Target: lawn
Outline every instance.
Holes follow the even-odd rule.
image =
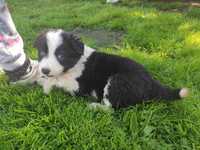
[[[23,37],[25,42],[25,51],[32,58],[36,59],[37,55],[36,51],[33,47],[33,43],[38,33],[45,29],[52,28],[62,28],[68,31],[73,31],[79,34],[87,45],[97,48],[100,51],[128,57],[144,65],[147,70],[157,79],[163,83],[173,87],[188,87],[190,90],[190,96],[182,101],[178,101],[169,103],[161,102],[154,102],[146,104],[141,104],[124,109],[107,112],[100,110],[92,110],[88,108],[89,98],[83,98],[73,97],[61,90],[55,89],[48,95],[43,94],[42,88],[36,85],[30,85],[24,86],[8,84],[5,75],[0,75],[0,150],[21,149],[35,149],[46,150],[53,149],[84,150],[88,149],[93,150],[100,150],[104,149],[113,150],[174,150],[196,150],[200,149],[200,43],[200,8],[197,6],[192,6],[187,3],[175,2],[171,3],[151,2],[137,2],[133,0],[125,0],[116,5],[106,4],[104,0],[7,0],[14,20],[19,31]]]

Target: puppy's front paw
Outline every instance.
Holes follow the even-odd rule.
[[[45,94],[49,94],[52,88],[47,86],[45,86],[43,87],[43,91]]]
[[[111,107],[104,105],[103,105],[99,103],[94,103],[96,102],[92,103],[89,104],[89,108],[94,110],[99,109],[105,111],[112,112],[112,111]]]
[[[96,103],[90,103],[89,106],[90,109],[95,109],[101,105],[102,104]]]

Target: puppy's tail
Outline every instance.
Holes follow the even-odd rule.
[[[188,97],[189,93],[189,89],[187,88],[183,88],[181,89],[180,89],[178,94],[180,98],[184,98]]]
[[[178,89],[174,89],[166,88],[163,90],[166,90],[162,93],[161,91],[160,99],[161,98],[168,100],[172,100],[181,99],[188,97],[189,93],[189,90],[186,88]]]
[[[158,98],[160,99],[171,100],[182,99],[188,97],[189,93],[189,90],[187,88],[175,89],[167,88],[165,87],[159,90],[161,91],[158,93]]]

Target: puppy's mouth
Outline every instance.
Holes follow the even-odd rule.
[[[51,75],[42,75],[41,78],[53,78],[55,76]]]
[[[49,77],[55,77],[52,75],[46,75]]]

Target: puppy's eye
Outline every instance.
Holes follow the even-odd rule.
[[[63,61],[64,60],[64,56],[60,54],[58,55],[57,56],[58,60]]]

